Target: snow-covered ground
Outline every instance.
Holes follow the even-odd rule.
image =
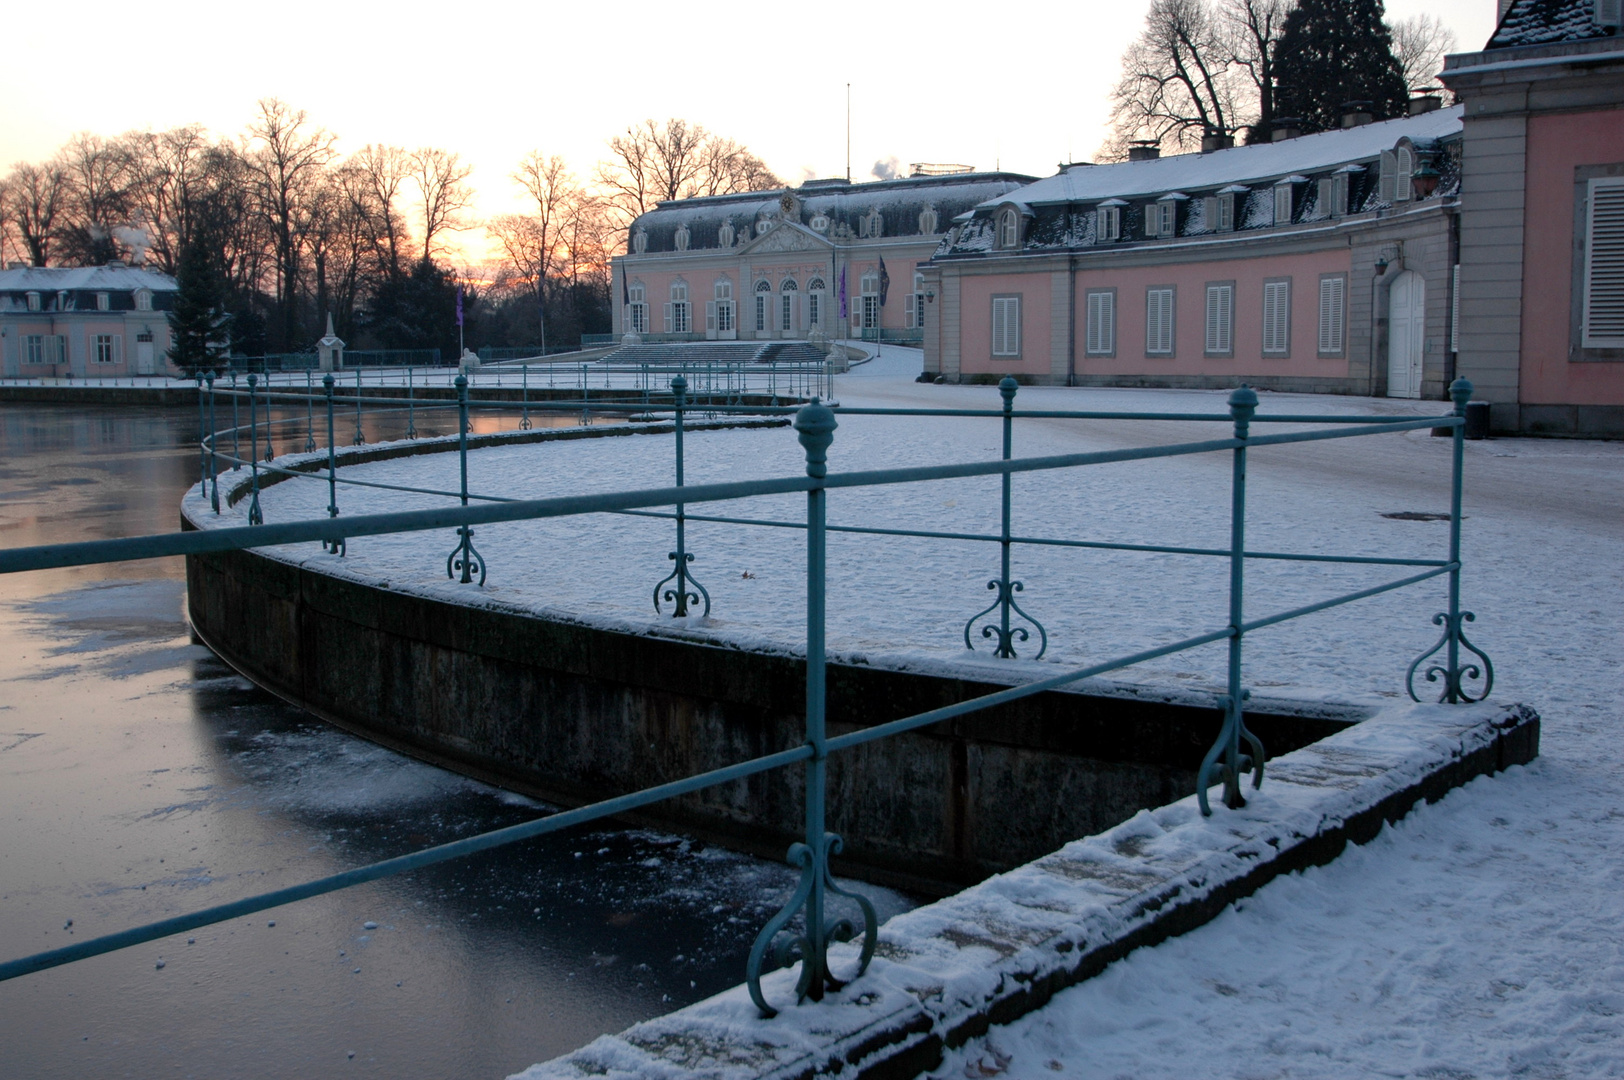
[[[1199,931],[1130,957],[1040,1012],[957,1051],[940,1076],[1624,1076],[1624,866],[1620,865],[1624,615],[1624,444],[1498,439],[1467,444],[1463,589],[1473,637],[1496,661],[1496,700],[1530,702],[1545,716],[1543,757],[1532,766],[1471,784],[1326,867],[1276,882]],[[837,534],[830,539],[829,636],[832,650],[909,663],[980,662],[1008,672],[1045,674],[1221,626],[1226,620],[1226,564],[1215,558],[1019,547],[1014,562],[1024,605],[1050,631],[1045,660],[998,663],[963,650],[962,622],[988,602],[996,545]],[[654,615],[648,593],[669,568],[670,522],[614,516],[495,526],[477,532],[491,575],[485,590],[447,583],[443,569],[454,535],[355,539],[343,561],[305,544],[284,557],[464,602],[544,610],[651,632],[672,624]],[[1443,557],[1447,524],[1382,515],[1447,511],[1449,442],[1422,432],[1254,450],[1249,479],[1249,549]],[[1220,547],[1227,539],[1228,459],[1209,456],[1018,476],[1013,522],[1017,534]],[[1441,579],[1250,635],[1245,680],[1259,695],[1384,701],[1400,695],[1404,667],[1435,640],[1430,616],[1444,607]],[[802,641],[802,539],[796,531],[698,523],[689,528],[694,572],[713,595],[712,619],[690,621],[686,631],[792,650]],[[640,436],[476,451],[469,460],[473,489],[510,497],[667,484],[672,473],[669,436]],[[829,458],[833,471],[996,457],[997,421],[843,416]],[[999,518],[996,480],[831,492],[831,523],[994,532]],[[917,385],[917,351],[892,348],[836,383],[842,405],[995,407],[995,388]],[[799,474],[803,458],[790,430],[696,433],[688,439],[687,481]],[[1017,455],[1070,452],[1210,437],[1226,424],[1031,420],[1016,424]],[[1249,618],[1405,575],[1402,569],[1255,562],[1248,565]],[[1223,392],[1022,389],[1018,407],[1223,412]],[[1215,689],[1223,675],[1223,648],[1215,645],[1124,672],[1125,681]],[[1437,413],[1442,404],[1263,394],[1263,413]],[[452,455],[351,467],[353,477],[450,489],[456,477]],[[320,516],[326,486],[293,480],[264,493],[267,521]],[[784,496],[691,511],[797,521],[805,499]],[[440,504],[436,497],[340,489],[344,512]]]

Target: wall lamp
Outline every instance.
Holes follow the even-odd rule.
[[[927,290],[925,294],[928,303],[933,303],[935,298],[934,290]]]

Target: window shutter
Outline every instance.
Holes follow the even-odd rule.
[[[1100,302],[1101,318],[1100,322],[1101,332],[1100,340],[1101,344],[1100,349],[1101,353],[1110,353],[1115,351],[1114,332],[1114,305],[1115,295],[1110,293],[1098,294]]]
[[[1394,201],[1409,201],[1412,195],[1413,153],[1409,148],[1399,148],[1396,153],[1396,169],[1394,179]]]
[[[1290,224],[1292,218],[1293,204],[1292,185],[1288,184],[1275,185],[1274,192],[1275,209],[1274,214],[1274,223],[1278,225]]]
[[[1619,0],[1595,0],[1595,23],[1602,28],[1618,28],[1624,21],[1624,4]]]
[[[1203,218],[1208,231],[1218,231],[1219,226],[1218,215],[1218,198],[1213,196],[1203,198]]]
[[[716,301],[708,301],[707,306],[706,318],[707,326],[707,330],[713,331],[718,328],[717,315],[717,305]]]
[[[1395,176],[1397,169],[1397,163],[1396,156],[1393,151],[1382,151],[1380,159],[1380,169],[1378,185],[1378,200],[1384,203],[1390,203],[1394,201],[1395,195]]]
[[[1232,285],[1211,285],[1207,287],[1206,304],[1205,350],[1210,353],[1226,353],[1232,350]]]
[[[1283,353],[1288,352],[1289,282],[1266,282],[1264,288],[1264,318],[1263,351],[1267,353]]]
[[[1146,352],[1160,354],[1172,352],[1173,318],[1173,291],[1169,289],[1151,289],[1147,295],[1147,309]]]
[[[1624,179],[1590,180],[1586,253],[1583,340],[1583,348],[1624,348]]]
[[[1338,277],[1320,279],[1319,330],[1318,351],[1323,354],[1341,353],[1344,329],[1345,279]]]
[[[664,328],[665,332],[672,332],[673,320],[673,306],[670,302],[666,302],[663,306],[664,322]]]

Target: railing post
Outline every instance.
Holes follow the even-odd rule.
[[[251,423],[251,447],[250,461],[252,473],[252,494],[248,518],[251,525],[258,525],[264,523],[259,498],[257,423],[257,402],[256,387],[258,376],[251,372],[248,377]]]
[[[1461,533],[1464,448],[1464,419],[1474,386],[1467,379],[1458,378],[1449,386],[1456,416],[1460,422],[1453,427],[1449,563],[1449,610],[1434,616],[1433,623],[1445,627],[1439,640],[1409,666],[1406,678],[1406,688],[1412,700],[1420,701],[1414,689],[1414,677],[1418,667],[1441,648],[1445,650],[1445,667],[1429,666],[1425,673],[1427,681],[1435,682],[1442,676],[1444,687],[1439,702],[1469,703],[1485,699],[1492,690],[1494,678],[1492,663],[1487,655],[1464,635],[1464,623],[1475,621],[1475,613],[1460,609]],[[1464,678],[1482,679],[1484,686],[1476,698],[1467,693],[1463,685]],[[1476,662],[1462,665],[1460,653],[1462,646],[1478,658]]]
[[[217,441],[217,429],[215,425],[215,392],[214,387],[215,375],[212,370],[205,374],[208,390],[209,468],[210,492],[211,507],[216,515],[220,512],[218,488]]]
[[[354,445],[363,445],[365,441],[362,425],[362,374],[358,367],[356,373],[356,400]]]
[[[274,456],[272,445],[273,418],[272,413],[272,406],[270,399],[271,381],[267,370],[264,377],[264,391],[266,395],[266,407],[267,415],[266,438],[264,461],[269,462],[273,460]]]
[[[528,405],[528,363],[524,362],[522,366],[522,412],[519,426],[521,430],[530,430],[532,426]]]
[[[1017,637],[1024,643],[1031,635],[1024,627],[1012,626],[1012,613],[1030,622],[1040,635],[1040,647],[1034,659],[1039,659],[1046,653],[1047,641],[1046,630],[1038,621],[1023,610],[1014,599],[1014,593],[1024,591],[1024,583],[1011,580],[1011,522],[1012,476],[1006,472],[1001,477],[1001,569],[999,578],[989,581],[987,587],[997,593],[993,603],[969,619],[964,628],[963,637],[967,649],[973,649],[971,630],[976,621],[996,610],[1001,614],[999,624],[982,626],[981,635],[984,639],[997,638],[994,655],[1000,658],[1015,658],[1014,642]],[[1006,376],[998,383],[1003,402],[1002,458],[1006,461],[1012,458],[1013,403],[1019,387],[1012,377]]]
[[[332,373],[324,375],[323,382],[326,404],[329,486],[329,504],[327,509],[330,518],[336,518],[339,514],[336,499],[336,451],[334,425],[334,394],[335,380]],[[323,541],[323,549],[331,554],[342,556],[347,552],[347,541],[342,537]]]
[[[458,528],[459,542],[447,559],[447,575],[463,584],[474,583],[473,572],[478,571],[478,585],[483,586],[486,579],[486,563],[472,543],[474,532],[466,523]],[[459,432],[460,496],[463,507],[468,505],[468,479],[467,456],[468,418],[467,377],[460,373],[454,381],[458,396]]]
[[[195,376],[198,392],[200,471],[200,494],[207,495],[208,469],[208,457],[207,444],[208,434],[203,371],[198,371]]]
[[[306,379],[307,429],[307,436],[304,449],[305,454],[316,452],[317,446],[313,423],[313,389],[311,372],[307,369],[305,373]]]
[[[708,617],[711,605],[708,590],[694,580],[688,570],[688,565],[695,557],[685,549],[685,504],[678,502],[676,506],[676,549],[668,557],[676,564],[672,574],[661,580],[654,588],[654,605],[657,613],[661,613],[660,602],[662,598],[675,604],[673,618],[687,617],[689,603],[704,603],[703,617]],[[675,462],[675,487],[684,487],[684,421],[686,381],[680,374],[671,383],[674,406]],[[674,579],[676,584],[671,590],[663,587]],[[698,590],[697,594],[689,590],[689,584]]]
[[[232,427],[233,439],[233,461],[232,470],[237,471],[241,465],[239,406],[237,392],[237,377],[234,369],[231,373],[231,387],[233,423]]]
[[[405,439],[411,440],[417,438],[415,422],[414,379],[412,366],[408,365],[407,369],[408,379],[407,393],[408,411],[408,422]]]
[[[766,1002],[759,982],[764,971],[800,960],[802,970],[796,985],[797,1000],[821,1000],[826,989],[839,989],[847,980],[837,979],[829,968],[827,952],[830,943],[855,938],[859,929],[848,919],[827,919],[825,908],[830,893],[855,900],[863,915],[863,944],[856,977],[866,971],[877,940],[877,917],[870,901],[833,883],[828,859],[843,848],[840,836],[826,831],[826,653],[825,630],[826,566],[826,491],[821,485],[809,488],[807,518],[807,583],[806,744],[812,752],[805,769],[805,838],[789,848],[787,860],[801,869],[800,883],[790,901],[771,919],[754,942],[747,964],[747,986],[753,1001],[765,1018],[778,1012]],[[798,412],[794,424],[806,453],[806,474],[817,481],[827,476],[827,452],[837,425],[833,412],[816,398]],[[785,932],[785,928],[798,912],[805,917],[801,933]]]
[[[1233,450],[1230,562],[1228,659],[1226,693],[1219,702],[1224,714],[1219,737],[1204,759],[1197,776],[1197,795],[1202,815],[1211,815],[1206,792],[1216,778],[1223,780],[1225,805],[1235,810],[1246,805],[1240,789],[1240,775],[1252,771],[1254,789],[1262,785],[1265,752],[1260,741],[1245,727],[1243,706],[1250,693],[1241,688],[1244,605],[1245,523],[1247,450],[1250,422],[1258,403],[1257,393],[1245,384],[1230,394],[1229,405],[1234,427],[1234,438],[1242,443]],[[1241,754],[1241,741],[1247,742],[1252,755]]]

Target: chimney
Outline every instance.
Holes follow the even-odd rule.
[[[1409,98],[1408,106],[1408,115],[1413,116],[1421,115],[1441,108],[1441,97],[1435,94],[1423,94]]]
[[[1158,159],[1160,152],[1158,140],[1135,140],[1130,144],[1128,152],[1128,160],[1132,162]]]
[[[1345,129],[1367,125],[1374,121],[1373,106],[1372,101],[1350,101],[1343,104],[1342,108],[1341,127]]]
[[[1298,137],[1302,134],[1301,127],[1302,122],[1299,118],[1291,117],[1281,117],[1274,120],[1271,132],[1271,142],[1278,142]]]
[[[1201,152],[1205,154],[1219,150],[1233,148],[1235,139],[1232,135],[1216,132],[1209,132],[1202,137]]]

